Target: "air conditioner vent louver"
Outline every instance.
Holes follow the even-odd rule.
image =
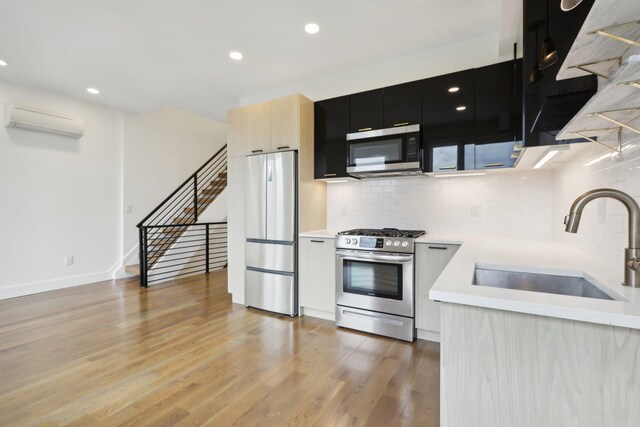
[[[55,134],[77,139],[83,136],[85,124],[83,119],[71,117],[52,112],[44,111],[28,107],[9,104],[5,104],[5,126]]]

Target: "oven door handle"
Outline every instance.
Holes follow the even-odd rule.
[[[362,257],[351,254],[343,254],[337,253],[336,256],[341,259],[347,260],[366,261],[372,262],[379,261],[398,262],[407,263],[413,261],[413,255],[404,255],[406,256],[398,255],[375,255]]]

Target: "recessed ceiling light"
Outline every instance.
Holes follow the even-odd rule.
[[[453,93],[458,92],[460,90],[459,87],[453,86],[455,87],[450,87],[448,90],[448,92]]]
[[[243,55],[239,52],[235,51],[233,51],[229,53],[230,58],[235,60],[239,60],[243,59]]]
[[[318,33],[320,28],[318,24],[313,23],[309,23],[305,25],[305,31],[310,34],[313,34]]]
[[[100,94],[100,92],[99,90],[95,88],[90,87],[85,90],[88,92],[88,93],[96,95]]]
[[[0,66],[5,67],[9,64],[5,61],[1,59],[0,60]]]
[[[460,106],[456,107],[457,112],[458,111],[462,111],[466,110],[466,106],[462,105],[464,106]]]

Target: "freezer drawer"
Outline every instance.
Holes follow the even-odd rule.
[[[260,269],[288,272],[295,272],[295,246],[293,243],[289,244],[284,244],[263,242],[247,241],[245,244],[245,263],[247,267],[252,267]]]
[[[295,300],[295,276],[292,274],[279,274],[261,271],[245,269],[245,303],[247,306],[292,316],[297,315],[297,303]]]

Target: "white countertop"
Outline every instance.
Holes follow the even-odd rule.
[[[329,238],[334,239],[337,233],[333,231],[329,230],[317,230],[313,231],[303,232],[299,233],[299,237],[314,238]]]
[[[432,300],[553,317],[640,329],[640,290],[622,286],[623,268],[622,258],[619,266],[612,266],[553,240],[482,237],[467,237],[463,238],[431,236],[427,235],[419,238],[417,243],[463,244],[431,288],[429,295]],[[476,264],[490,268],[501,268],[519,271],[571,275],[579,275],[583,272],[597,281],[604,292],[624,301],[587,298],[472,285]]]

